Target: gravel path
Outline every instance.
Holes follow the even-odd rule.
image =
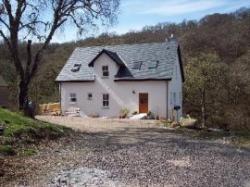
[[[222,141],[207,141],[194,139],[172,133],[168,130],[154,124],[155,122],[131,121],[128,123],[124,121],[114,120],[107,120],[54,118],[49,121],[54,122],[56,120],[62,124],[64,120],[71,121],[72,126],[74,120],[79,120],[74,127],[82,131],[69,138],[65,138],[55,143],[41,147],[38,155],[20,160],[22,167],[33,172],[27,172],[26,176],[22,178],[18,177],[11,182],[7,182],[4,186],[22,185],[39,186],[128,186],[200,186],[204,187],[209,186],[233,186],[237,187],[241,186],[250,187],[250,152],[247,150],[238,150],[228,145],[220,143]],[[85,131],[88,124],[91,128]]]

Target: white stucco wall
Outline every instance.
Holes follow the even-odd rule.
[[[61,105],[63,114],[70,106],[79,107],[86,115],[97,114],[101,116],[114,117],[119,116],[121,108],[128,108],[131,113],[135,111],[139,112],[139,93],[148,93],[148,109],[160,117],[165,118],[167,117],[167,81],[123,81],[115,82],[113,79],[118,70],[118,65],[114,62],[105,54],[103,54],[96,60],[94,66],[94,70],[96,74],[96,78],[95,82],[61,82]],[[102,93],[109,93],[110,99],[109,108],[107,109],[102,106]],[[109,65],[109,78],[102,78],[102,65]],[[77,97],[77,103],[70,103],[70,93],[76,93]],[[88,93],[92,93],[93,97],[93,100],[88,100]]]
[[[175,67],[174,66],[173,76],[172,80],[169,82],[168,97],[168,118],[174,120],[179,120],[182,115],[183,106],[182,83],[181,70],[180,66],[179,61],[177,61]],[[174,112],[174,106],[176,105],[181,107],[177,114],[175,110]],[[174,92],[176,96],[176,99],[174,99]]]

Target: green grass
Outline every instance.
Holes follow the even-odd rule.
[[[38,138],[56,138],[62,136],[68,129],[63,127],[43,122],[29,118],[25,117],[21,114],[13,112],[11,112],[5,109],[0,108],[0,125],[3,125],[5,129],[4,130],[4,136],[9,137],[14,137],[18,138],[26,136],[30,136],[30,137],[35,139]]]
[[[30,148],[25,148],[27,149],[23,149],[20,151],[20,155],[25,156],[31,156],[36,154],[38,152],[34,149]]]
[[[15,155],[16,153],[14,149],[13,150],[12,146],[8,145],[0,145],[0,154],[5,155],[3,156]]]
[[[24,153],[24,155],[30,155],[34,153],[33,151],[29,150],[24,151],[20,147],[24,148],[24,144],[36,144],[42,141],[56,139],[61,137],[72,131],[70,129],[60,126],[43,122],[29,118],[25,117],[20,113],[16,113],[5,109],[0,108],[0,126],[4,126],[4,131],[3,135],[0,135],[0,147],[1,145],[0,153],[4,154],[8,152],[8,150],[13,149],[16,151],[23,151]]]

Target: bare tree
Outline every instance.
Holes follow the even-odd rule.
[[[32,79],[35,75],[42,60],[43,53],[50,43],[56,31],[63,26],[67,24],[72,24],[77,28],[80,34],[91,25],[102,24],[112,24],[116,17],[119,6],[119,0],[0,0],[0,35],[6,44],[19,77],[19,110],[25,110],[28,102],[29,85]],[[23,60],[21,59],[20,48],[20,42],[25,42],[26,44],[27,57]],[[40,44],[38,50],[32,50],[32,40],[38,41]]]

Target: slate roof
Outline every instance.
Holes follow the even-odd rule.
[[[118,56],[116,52],[108,51],[110,50],[103,49],[89,64],[89,66],[92,66],[92,68],[95,61],[98,57],[104,53],[106,54],[114,61],[119,65],[121,66],[125,66],[124,62],[123,62],[119,56]]]
[[[173,74],[174,68],[175,63],[178,62],[178,57],[181,63],[180,53],[178,44],[176,40],[174,39],[167,42],[159,43],[127,44],[108,46],[100,46],[80,48],[76,48],[59,74],[55,80],[60,82],[71,81],[95,81],[95,76],[93,70],[91,66],[94,61],[103,51],[109,53],[109,55],[114,61],[118,61],[122,64],[116,76],[115,75],[115,80],[164,80],[171,79]],[[74,64],[83,64],[78,72],[72,72],[71,70]],[[141,69],[133,69],[134,62],[142,62]],[[158,60],[157,68],[149,68],[154,66]],[[184,78],[182,70],[182,77]],[[180,68],[182,69],[182,63]]]

